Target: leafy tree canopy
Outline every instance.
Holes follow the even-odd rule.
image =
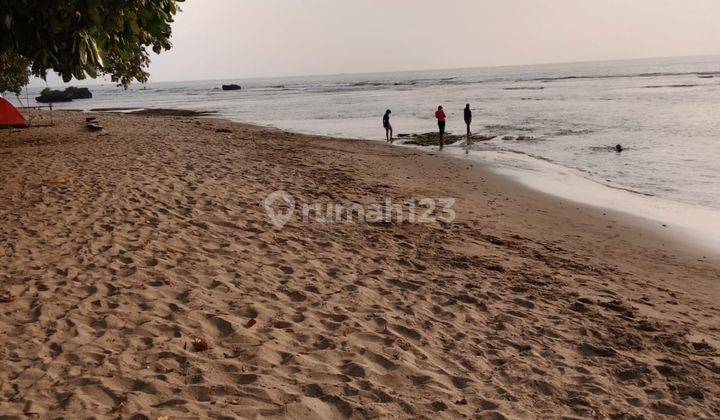
[[[109,75],[113,81],[127,87],[134,79],[144,83],[148,78],[149,50],[159,53],[170,48],[171,26],[181,0],[0,0],[0,75],[0,91],[19,91],[18,85],[27,85],[28,67],[32,74],[44,78],[49,70],[55,71],[67,82],[74,78],[81,80],[88,76]]]
[[[18,94],[21,92],[22,87],[29,83],[30,69],[29,71],[30,61],[21,56],[16,54],[5,52],[0,52],[0,92],[9,91]]]

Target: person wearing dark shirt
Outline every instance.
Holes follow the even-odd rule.
[[[464,120],[467,126],[467,131],[469,137],[470,134],[470,128],[472,121],[472,112],[470,108],[470,104],[466,104],[466,106],[464,109]]]
[[[466,154],[468,151],[468,147],[470,146],[471,136],[471,134],[472,112],[470,108],[470,104],[466,104],[466,106],[464,109],[464,120],[466,124],[467,128],[466,150]]]
[[[390,118],[391,110],[388,109],[384,115],[383,118],[383,127],[385,128],[386,134],[386,141],[390,143],[392,143],[393,139],[393,129],[391,124],[390,123]]]
[[[442,106],[438,106],[438,110],[436,111],[435,116],[437,120],[439,129],[439,149],[442,150],[444,145],[444,137],[446,122],[447,118]]]

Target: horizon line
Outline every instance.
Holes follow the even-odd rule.
[[[229,77],[198,79],[179,79],[155,81],[150,80],[145,83],[140,83],[135,81],[130,85],[141,85],[161,83],[195,82],[218,81],[230,81],[247,80],[307,78],[339,76],[354,75],[367,75],[389,73],[399,73],[422,72],[479,69],[488,69],[508,67],[559,65],[597,63],[609,62],[649,60],[658,59],[675,59],[709,57],[720,57],[720,53],[712,54],[640,57],[628,58],[617,58],[593,60],[539,62],[533,63],[492,65],[442,68],[430,68],[406,70],[389,70],[358,72],[321,73],[300,75],[281,75],[242,77]],[[86,86],[100,86],[108,84],[115,84],[111,81],[98,78],[94,79],[75,80],[74,83]],[[47,87],[56,86],[68,86],[73,84],[73,82],[51,85],[47,85]],[[42,79],[35,77],[36,81],[44,81]],[[29,82],[28,86],[33,87],[41,87],[30,84]]]

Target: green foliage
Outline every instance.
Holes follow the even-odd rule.
[[[8,51],[0,52],[0,93],[8,91],[18,94],[21,92],[22,87],[28,84],[30,72],[29,69],[30,62],[25,57]]]
[[[170,48],[171,25],[181,0],[0,0],[0,52],[11,51],[28,60],[33,75],[45,77],[49,70],[56,71],[66,83],[74,77],[79,80],[104,74],[110,75],[112,80],[126,87],[134,80],[145,82],[148,78],[149,50],[159,53]],[[0,57],[0,69],[4,67]]]

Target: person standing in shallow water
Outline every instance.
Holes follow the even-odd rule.
[[[436,111],[435,116],[437,120],[439,129],[439,149],[442,150],[444,145],[444,137],[446,122],[447,118],[442,106],[438,106],[438,110]]]
[[[383,118],[383,127],[385,128],[386,134],[386,141],[390,143],[392,143],[393,139],[393,129],[391,124],[390,123],[390,118],[391,110],[388,109],[384,115]]]
[[[466,106],[464,109],[464,120],[466,124],[467,128],[466,151],[467,154],[468,150],[468,149],[470,145],[471,137],[472,112],[470,108],[470,104],[466,104]]]

